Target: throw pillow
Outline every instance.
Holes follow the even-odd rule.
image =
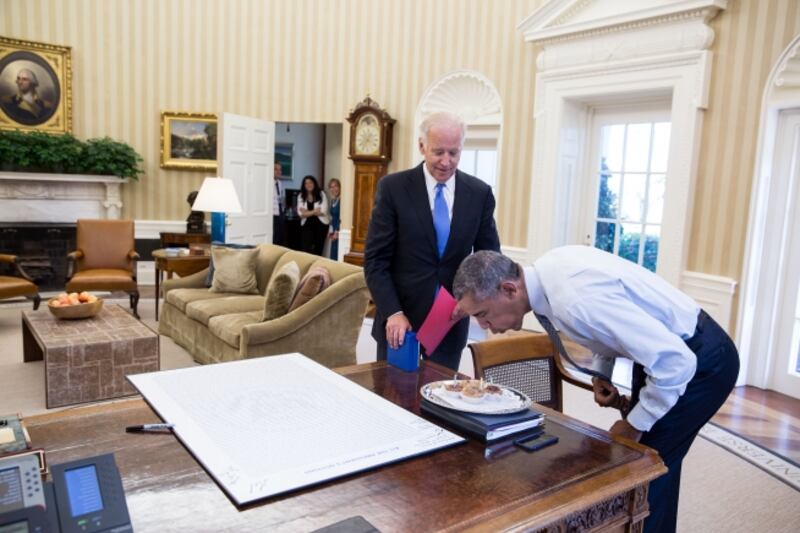
[[[290,261],[282,266],[278,271],[274,273],[270,279],[266,292],[265,308],[262,321],[266,321],[281,317],[287,313],[300,278],[300,272],[298,264],[294,261]]]
[[[323,267],[316,266],[310,269],[300,282],[295,293],[288,312],[290,312],[300,307],[327,288],[331,283],[331,279],[329,271]]]
[[[259,294],[256,275],[256,265],[259,252],[258,248],[246,249],[235,249],[219,246],[212,246],[212,257],[215,267],[212,284],[209,290],[213,292],[223,292],[253,294]]]
[[[223,242],[217,241],[211,242],[212,246],[220,246],[233,249],[251,249],[257,246],[250,244],[243,244],[231,243],[227,244]],[[215,267],[212,255],[205,283],[205,287],[211,287],[215,270]]]

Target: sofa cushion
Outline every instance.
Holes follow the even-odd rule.
[[[260,309],[256,311],[241,313],[227,314],[212,317],[208,322],[209,330],[216,336],[228,344],[238,349],[240,341],[241,332],[245,326],[252,324],[261,322],[263,311]]]
[[[255,268],[258,255],[258,249],[234,249],[218,246],[212,246],[212,256],[215,267],[212,284],[210,291],[247,294],[258,294],[258,289]]]
[[[232,249],[251,249],[257,247],[254,245],[248,244],[226,243],[218,241],[213,241],[211,246],[219,246]],[[209,265],[205,282],[205,286],[210,288],[212,286],[215,269],[213,258],[212,255]]]
[[[291,261],[286,263],[278,270],[274,273],[267,288],[262,320],[266,321],[281,317],[288,312],[291,302],[300,279],[300,272],[299,267],[296,262]]]
[[[318,266],[312,266],[300,282],[295,293],[288,312],[290,312],[300,307],[331,285],[330,273],[326,268]]]
[[[262,310],[264,306],[264,297],[260,295],[228,295],[224,298],[200,300],[192,302],[186,305],[185,312],[188,317],[207,326],[212,317],[229,314],[256,311]]]
[[[213,293],[205,288],[177,288],[169,291],[166,296],[165,301],[173,305],[184,313],[186,309],[186,305],[192,302],[200,300],[217,299],[231,296],[231,294],[221,293]]]

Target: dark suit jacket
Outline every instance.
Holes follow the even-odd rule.
[[[451,292],[455,273],[462,260],[474,251],[486,249],[500,251],[500,243],[494,219],[495,200],[490,187],[478,179],[460,171],[456,171],[456,183],[450,234],[443,257],[439,259],[429,198],[426,188],[422,164],[415,168],[389,175],[380,180],[370,221],[365,251],[365,276],[376,307],[376,315],[371,335],[380,343],[385,343],[385,324],[388,317],[402,310],[416,332],[431,309],[437,287],[441,285]],[[453,327],[436,351],[443,353],[460,353],[466,344],[469,320],[465,318]]]

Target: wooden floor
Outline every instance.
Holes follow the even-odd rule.
[[[736,387],[723,406],[713,418],[713,422],[800,465],[800,400],[775,392],[748,386]]]

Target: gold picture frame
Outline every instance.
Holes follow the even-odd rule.
[[[207,170],[214,171],[217,167],[216,145],[217,141],[217,115],[212,113],[201,113],[174,111],[161,111],[161,168],[170,169],[197,170]]]
[[[0,129],[13,130],[35,130],[52,133],[67,133],[72,131],[72,92],[71,47],[0,37]]]

